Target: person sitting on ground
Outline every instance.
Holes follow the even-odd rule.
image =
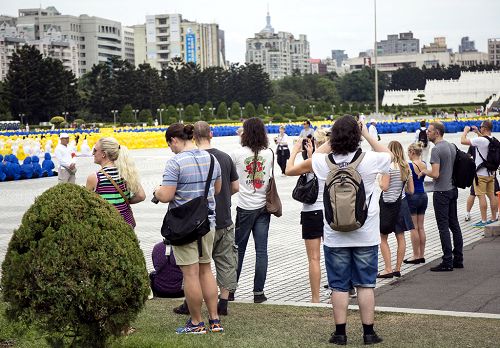
[[[39,162],[39,157],[37,156],[32,156],[33,174],[33,178],[37,178],[42,177],[42,169]]]
[[[13,154],[9,156],[9,160],[11,164],[11,168],[12,178],[13,180],[17,180],[21,179],[21,167],[19,163],[18,158],[14,155]]]
[[[31,179],[33,176],[33,167],[31,157],[26,157],[24,160],[22,165],[21,166],[21,178],[26,179]]]
[[[173,298],[184,297],[183,282],[183,277],[182,272],[175,259],[171,245],[166,246],[164,242],[159,242],[154,247],[152,253],[152,261],[155,270],[149,274],[151,283],[151,288],[154,296],[164,298]]]
[[[51,177],[55,175],[55,172],[53,171],[55,167],[55,165],[51,158],[51,156],[49,152],[46,152],[44,156],[44,160],[42,163],[42,176],[44,176]]]

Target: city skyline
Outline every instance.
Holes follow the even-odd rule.
[[[256,0],[251,3],[240,3],[236,6],[234,1],[222,0],[213,0],[208,7],[205,1],[196,0],[170,5],[157,0],[148,1],[147,6],[136,9],[138,3],[131,0],[101,2],[94,0],[68,2],[59,0],[41,3],[42,9],[54,5],[62,14],[75,15],[85,14],[118,21],[124,26],[143,24],[147,15],[178,13],[185,19],[205,23],[218,23],[221,30],[225,31],[226,60],[243,63],[245,59],[245,41],[265,27],[268,6],[271,17],[271,23],[276,31],[290,32],[297,37],[301,34],[305,34],[310,42],[312,58],[329,58],[333,49],[345,50],[349,57],[357,57],[359,52],[373,48],[374,35],[373,8],[373,0],[353,0],[346,3],[338,0],[328,1],[312,0],[305,5],[297,0]],[[387,35],[410,31],[420,40],[420,46],[427,45],[437,36],[446,37],[448,47],[457,52],[462,37],[467,36],[476,43],[476,48],[482,52],[487,52],[487,39],[500,37],[500,33],[495,31],[495,14],[500,11],[500,2],[488,0],[466,1],[440,0],[439,2],[430,0],[410,1],[404,4],[395,0],[378,0],[377,5],[377,41],[386,39]],[[20,0],[0,6],[0,14],[18,16],[18,9],[27,8],[38,8],[40,3],[32,0]],[[479,12],[471,10],[471,6],[481,10],[481,18],[470,17],[470,14]],[[246,19],[242,20],[240,14]]]

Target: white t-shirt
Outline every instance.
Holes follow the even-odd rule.
[[[63,145],[59,143],[56,147],[54,154],[59,164],[59,168],[64,167],[62,168],[68,169],[71,164],[74,163],[71,155],[71,151],[68,147]]]
[[[391,155],[388,153],[379,153],[371,151],[365,153],[364,157],[357,169],[363,180],[366,194],[367,202],[369,206],[367,219],[362,227],[357,230],[349,232],[340,232],[332,230],[325,219],[324,232],[324,244],[329,247],[351,247],[372,246],[380,244],[379,217],[379,210],[378,197],[373,196],[377,183],[376,178],[378,173],[388,173],[391,161]],[[313,170],[319,179],[325,181],[329,172],[329,168],[326,161],[327,154],[314,153],[312,159]],[[354,152],[344,155],[334,155],[335,163],[350,162],[354,156]]]
[[[285,132],[283,135],[279,134],[278,135],[276,138],[276,145],[279,146],[288,146],[288,136]]]
[[[253,171],[254,153],[247,147],[243,147],[234,151],[231,156],[236,168],[239,178],[239,193],[237,206],[246,210],[255,210],[264,207],[266,203],[266,189],[268,185],[273,163],[273,154],[270,149],[261,150],[258,154],[255,172],[254,176]]]
[[[472,138],[470,141],[472,145],[476,147],[476,154],[475,159],[476,169],[482,162],[483,164],[483,160],[481,157],[478,152],[482,155],[485,160],[487,157],[489,144],[489,140],[484,137],[479,136],[479,137]],[[489,176],[488,172],[486,168],[483,167],[477,171],[477,175],[480,176]]]

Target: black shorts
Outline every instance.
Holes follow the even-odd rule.
[[[323,229],[324,225],[323,218],[323,210],[316,210],[314,211],[301,212],[301,217],[300,222],[302,226],[302,239],[315,239],[323,237]]]

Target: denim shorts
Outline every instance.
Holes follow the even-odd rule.
[[[423,192],[424,193],[415,193],[411,195],[409,193],[407,196],[408,200],[408,204],[410,211],[411,215],[424,215],[428,205],[428,198],[427,193]]]
[[[371,288],[375,288],[378,268],[378,245],[363,247],[329,247],[324,244],[324,251],[325,263],[329,287],[334,291],[342,292],[346,292],[354,287]]]

